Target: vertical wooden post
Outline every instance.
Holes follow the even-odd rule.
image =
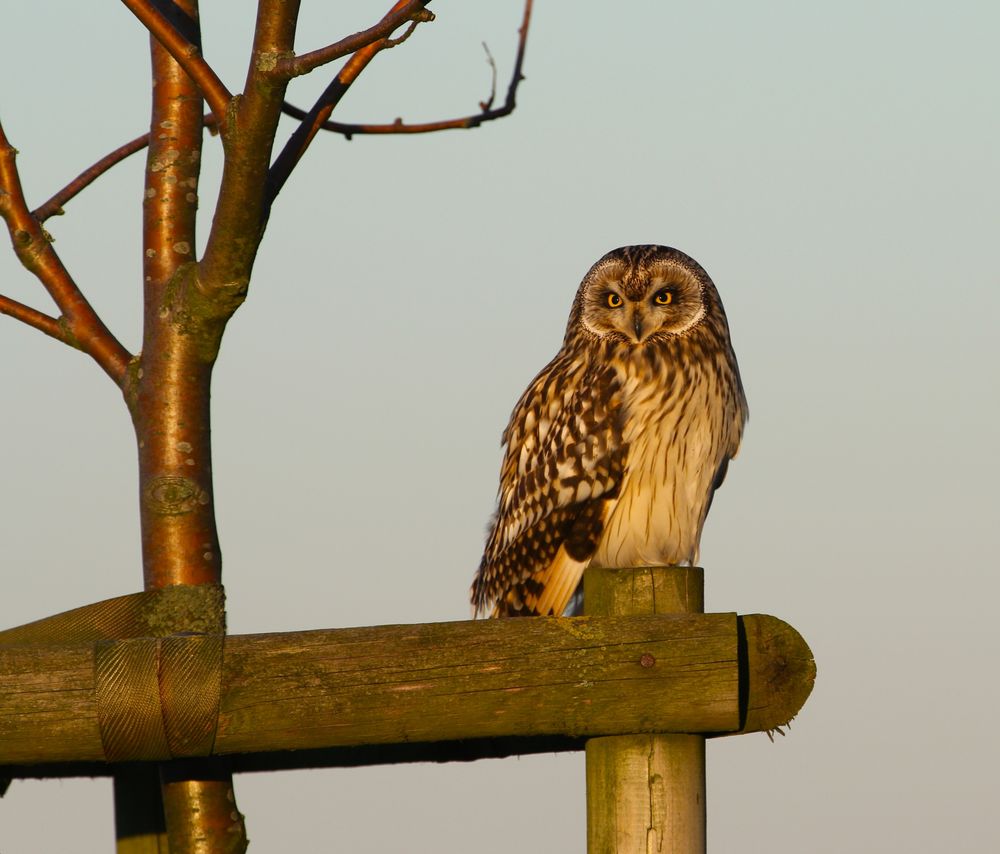
[[[116,854],[168,854],[169,850],[160,795],[161,787],[158,766],[152,763],[138,763],[117,768],[114,775],[114,805],[117,842]]]
[[[682,734],[603,737],[589,740],[586,747],[588,854],[702,854],[706,851],[705,740],[702,736]],[[584,609],[586,615],[702,613],[704,609],[703,569],[683,567],[644,567],[629,569],[588,569],[585,574]],[[636,666],[647,666],[644,658]]]

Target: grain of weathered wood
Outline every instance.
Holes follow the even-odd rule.
[[[658,567],[649,566],[621,569],[594,568],[585,573],[584,601],[586,613],[600,616],[653,614],[670,615],[700,613],[704,612],[704,570],[699,567]]]
[[[0,762],[7,764],[55,761],[61,758],[86,761],[104,759],[96,713],[93,644],[78,644],[70,647],[0,647]]]
[[[459,748],[469,738],[470,756],[521,752],[552,737],[552,749],[579,749],[580,739],[593,736],[661,731],[718,733],[772,729],[788,720],[808,697],[815,669],[809,649],[795,630],[773,617],[720,614],[667,617],[642,616],[464,622],[225,637],[219,723],[214,743],[216,754],[339,749],[356,752],[315,756],[318,764],[358,763],[355,755],[378,762],[468,758]],[[93,643],[0,646],[0,765],[35,766],[44,763],[82,763],[92,773],[105,758],[98,721]],[[171,703],[198,702],[198,689],[185,690],[181,679],[169,694]],[[641,573],[612,595],[634,598]],[[652,588],[661,604],[679,591],[662,585]],[[174,638],[171,643],[203,644],[203,639]],[[436,755],[429,742],[452,741]],[[184,708],[170,712],[184,719]]]
[[[651,851],[667,854],[701,854],[706,850],[705,741],[701,735],[675,733],[667,734],[638,734],[590,739],[586,745],[588,854],[646,854]],[[587,614],[615,615],[630,614],[687,614],[703,610],[703,570],[689,567],[644,567],[640,568],[588,570],[585,576],[584,602]]]
[[[739,617],[740,634],[745,640],[745,657],[747,662],[745,682],[745,723],[739,732],[756,732],[772,730],[789,722],[803,706],[811,693],[816,678],[816,665],[811,651],[801,635],[791,626],[772,616],[758,614]]]
[[[627,854],[631,852],[677,852],[681,854],[702,851],[705,837],[705,759],[704,738],[696,735],[646,735],[607,736],[588,740],[586,745],[588,822],[588,852]]]
[[[353,629],[240,638],[226,647],[217,749],[232,753],[260,749],[261,740],[274,749],[553,734],[576,736],[662,730],[710,731],[717,720],[724,730],[738,723],[738,676],[734,614],[664,620],[655,618],[504,620]]]
[[[664,730],[720,731],[739,726],[736,616],[732,613],[667,619],[647,617],[480,621],[226,637],[216,754],[548,734],[578,736]],[[0,761],[4,764],[89,761],[103,759],[95,697],[93,649],[89,644],[64,647],[0,647]]]

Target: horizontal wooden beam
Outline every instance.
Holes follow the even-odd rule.
[[[624,619],[615,621],[585,618],[460,622],[246,637],[234,648],[227,645],[223,682],[231,687],[221,704],[217,746],[228,752],[252,752],[262,740],[272,749],[455,740],[482,737],[549,735],[587,736],[610,730],[627,732],[663,729],[728,730],[739,726],[737,625],[735,614],[716,614],[700,619]]]
[[[0,765],[107,762],[108,724],[148,718],[149,684],[159,682],[162,717],[174,727],[169,755],[269,753],[284,751],[384,751],[383,757],[434,759],[435,747],[411,749],[414,743],[528,744],[549,739],[571,749],[584,737],[643,732],[731,733],[747,729],[773,729],[793,716],[810,692],[814,670],[807,645],[793,628],[772,617],[711,614],[675,616],[599,617],[454,622],[225,637],[220,669],[213,681],[195,667],[171,675],[165,668],[183,666],[208,644],[204,636],[175,637],[156,655],[133,654],[130,645],[167,643],[150,639],[112,641],[95,644],[0,646]],[[108,684],[106,661],[147,661],[158,670]],[[138,738],[136,748],[118,746],[112,758],[119,761],[164,759],[163,748]],[[183,726],[203,727],[205,690],[218,692],[218,714],[214,740]],[[441,744],[441,758],[467,758],[460,749]]]

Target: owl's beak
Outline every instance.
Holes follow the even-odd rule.
[[[645,318],[644,313],[640,307],[636,307],[633,316],[633,327],[635,334],[635,339],[636,343],[641,343],[644,337],[645,329]]]

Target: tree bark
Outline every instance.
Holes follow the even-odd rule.
[[[211,376],[225,321],[206,316],[196,274],[196,232],[203,123],[202,92],[155,37],[151,37],[152,108],[143,205],[143,244],[144,305],[142,353],[129,368],[124,388],[137,439],[144,588],[221,583],[222,562],[214,510],[211,456],[210,395]],[[246,849],[244,821],[235,804],[231,772],[225,760],[211,760],[196,767],[162,767],[162,805],[171,852],[226,852]],[[195,45],[200,45],[197,0],[180,0],[162,7],[174,28]],[[116,777],[116,787],[128,783]]]

